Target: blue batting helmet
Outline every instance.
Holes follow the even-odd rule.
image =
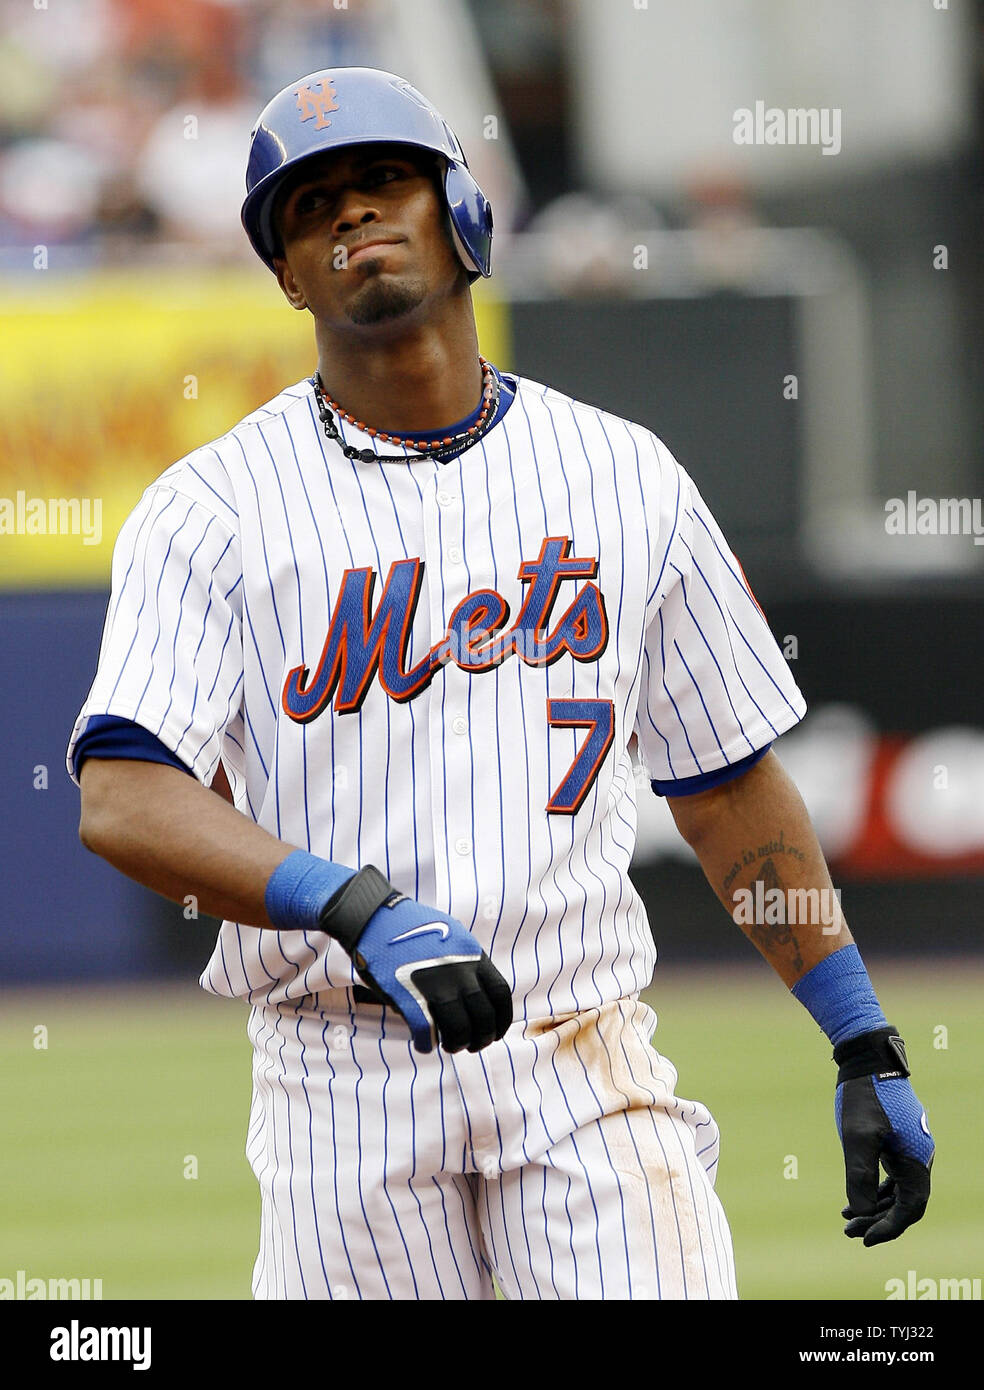
[[[430,151],[444,159],[443,189],[457,250],[471,280],[491,275],[492,212],[489,202],[470,173],[461,144],[443,117],[413,86],[397,75],[369,68],[342,68],[320,70],[296,81],[276,95],[262,111],[252,132],[246,178],[247,195],[241,210],[242,223],[256,252],[269,268],[280,249],[272,218],[275,198],[286,176],[305,160],[329,150],[370,143],[401,143]]]

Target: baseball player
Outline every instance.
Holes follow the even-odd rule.
[[[254,1089],[246,1149],[261,1190],[261,1237],[252,1283],[255,1298],[468,1299],[535,1299],[729,1299],[737,1297],[731,1237],[714,1185],[719,1133],[705,1106],[677,1095],[675,1068],[650,1045],[656,1016],[640,999],[656,961],[648,917],[627,873],[636,835],[634,753],[730,912],[743,891],[833,890],[804,806],[770,747],[806,707],[735,559],[692,480],[652,433],[480,358],[470,284],[491,272],[492,214],[453,132],[427,100],[399,76],[343,67],[304,76],[269,102],[252,133],[242,223],[291,306],[313,316],[318,370],[161,474],[121,528],[97,673],[70,740],[67,767],[82,788],[82,842],[144,885],[224,919],[201,983],[210,993],[248,1001]],[[926,1207],[933,1145],[897,1033],[883,1015],[845,922],[758,911],[744,930],[830,1038],[838,1065],[836,1115],[847,1167],[847,1233],[872,1244],[898,1236]]]

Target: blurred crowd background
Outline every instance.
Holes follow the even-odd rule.
[[[105,534],[87,548],[78,537],[0,533],[0,718],[13,736],[0,749],[5,821],[1,834],[12,924],[0,942],[0,982],[188,974],[208,953],[210,932],[85,854],[76,838],[78,795],[63,771],[64,746],[95,666],[115,531],[148,482],[175,459],[312,369],[309,329],[285,311],[238,224],[249,131],[260,108],[287,81],[329,65],[381,65],[414,80],[454,125],[496,211],[495,278],[477,289],[484,341],[503,366],[647,424],[691,471],[737,552],[812,709],[777,749],[808,799],[850,919],[873,953],[965,951],[974,939],[984,888],[984,717],[981,713],[984,541],[982,161],[984,6],[980,0],[692,0],[226,0],[0,0],[0,498],[100,496]],[[744,952],[660,803],[641,780],[638,873],[659,942],[671,958]],[[825,111],[828,143],[738,143],[738,111]],[[943,534],[944,498],[963,504],[959,534]],[[907,506],[905,528],[888,525],[893,498]]]

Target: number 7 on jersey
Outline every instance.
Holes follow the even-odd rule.
[[[546,808],[548,813],[573,814],[579,809],[596,777],[614,739],[614,705],[611,700],[597,699],[547,699],[547,718],[549,727],[584,727],[590,731],[563,779],[551,796]]]

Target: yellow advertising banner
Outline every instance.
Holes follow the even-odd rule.
[[[67,276],[41,272],[0,283],[0,588],[108,587],[115,536],[146,486],[177,459],[222,434],[285,387],[311,374],[316,366],[313,319],[288,307],[272,277],[248,272],[169,269]],[[475,299],[484,354],[502,362],[506,328],[501,306],[485,295]]]

